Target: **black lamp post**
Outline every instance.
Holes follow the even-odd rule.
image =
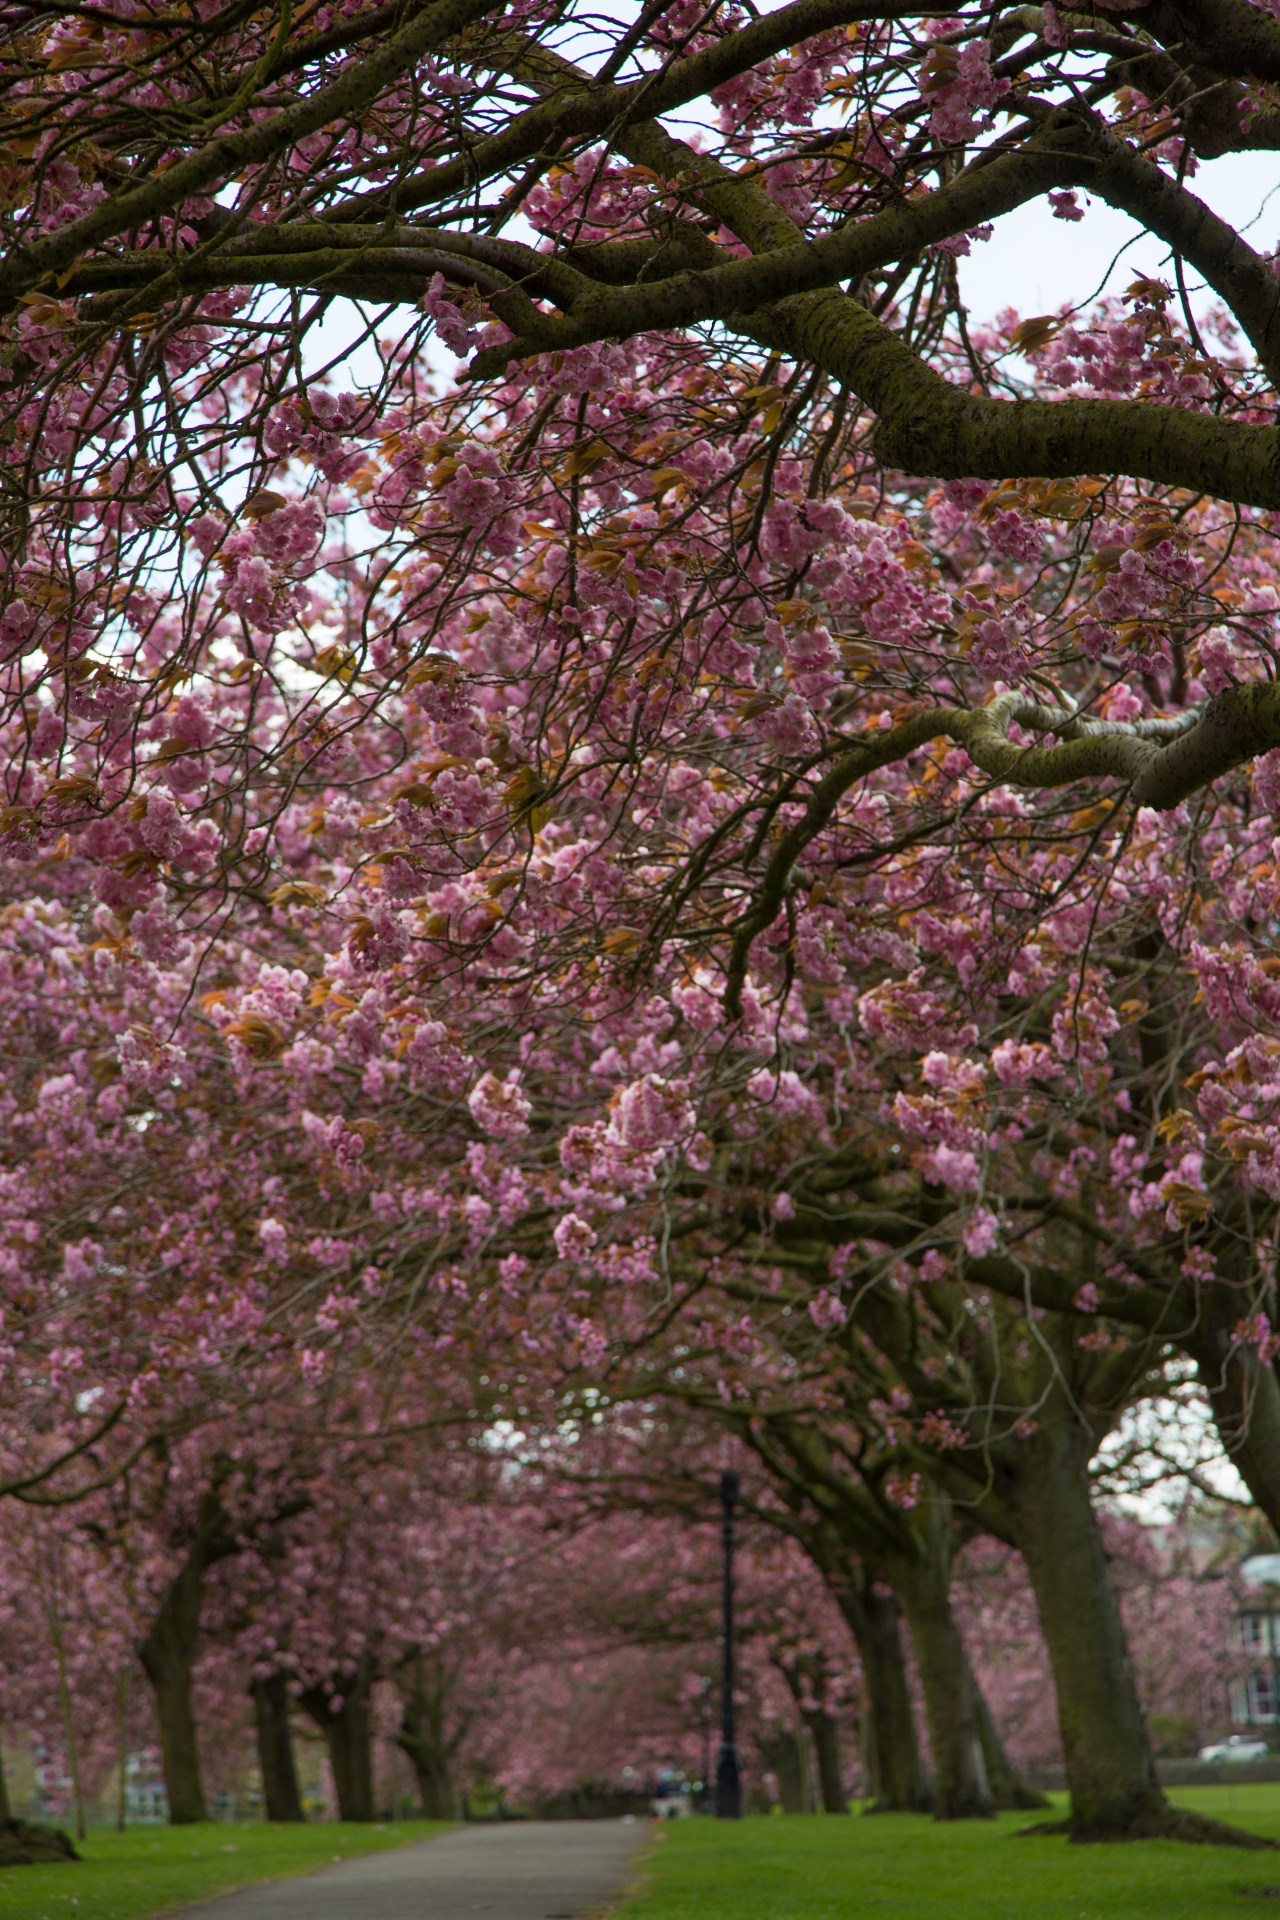
[[[734,1508],[739,1489],[739,1474],[727,1469],[721,1478],[723,1564],[722,1623],[723,1662],[721,1743],[717,1763],[715,1801],[716,1817],[723,1819],[741,1818],[741,1783],[735,1729],[734,1690],[733,1583],[732,1563],[734,1540]]]

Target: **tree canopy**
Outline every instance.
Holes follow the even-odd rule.
[[[752,1461],[754,1516],[804,1550],[861,1648],[886,1804],[919,1806],[924,1793],[895,1609],[920,1655],[940,1809],[979,1817],[1021,1793],[983,1704],[949,1597],[952,1556],[982,1529],[1023,1557],[1058,1689],[1078,1837],[1188,1830],[1160,1793],[1089,1480],[1097,1451],[1143,1396],[1198,1395],[1272,1525],[1280,1529],[1280,1318],[1274,1299],[1280,1172],[1280,1004],[1275,985],[1279,770],[1275,264],[1195,197],[1196,160],[1279,143],[1280,23],[1247,2],[923,12],[804,0],[766,12],[677,2],[613,21],[564,6],[178,7],[122,4],[11,8],[0,63],[0,684],[3,1078],[0,1481],[38,1541],[65,1505],[104,1551],[152,1568],[133,1632],[156,1697],[176,1806],[203,1807],[191,1696],[207,1592],[231,1591],[223,1638],[251,1659],[264,1754],[294,1691],[345,1769],[367,1748],[374,1661],[338,1598],[349,1573],[372,1620],[383,1578],[404,1603],[382,1634],[419,1753],[434,1714],[420,1531],[468,1474],[545,1471],[663,1513],[708,1495],[675,1441]],[[1051,315],[967,315],[955,266],[990,223],[1035,200],[1046,221],[1087,219],[1086,199],[1122,208],[1166,243],[1170,272]],[[390,1487],[412,1520],[383,1527]]]

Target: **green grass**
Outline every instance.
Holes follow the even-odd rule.
[[[449,1830],[445,1824],[418,1821],[376,1825],[329,1823],[297,1826],[262,1823],[239,1825],[211,1824],[185,1828],[136,1827],[122,1833],[94,1828],[79,1848],[84,1858],[78,1863],[0,1869],[0,1920],[142,1920],[261,1881],[307,1873],[343,1858],[399,1846]]]
[[[1226,1920],[1280,1913],[1280,1902],[1244,1897],[1265,1887],[1280,1888],[1280,1855],[1166,1842],[1080,1847],[1059,1838],[1017,1838],[1029,1816],[1009,1814],[992,1823],[939,1824],[914,1816],[750,1819],[737,1826],[700,1819],[671,1823],[641,1868],[637,1893],[623,1905],[617,1920]],[[1280,1840],[1280,1784],[1176,1790],[1169,1796],[1176,1802]]]

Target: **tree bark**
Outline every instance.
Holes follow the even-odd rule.
[[[823,1813],[846,1815],[849,1807],[842,1776],[838,1723],[827,1713],[820,1709],[802,1709],[802,1716],[811,1736],[817,1764],[818,1786]]]
[[[1070,1837],[1082,1841],[1127,1839],[1159,1834],[1170,1827],[1170,1810],[1156,1778],[1154,1762],[1138,1699],[1119,1608],[1090,1495],[1088,1466],[1094,1443],[1068,1409],[1045,1407],[1007,1496],[1016,1542],[1026,1563],[1053,1672],[1071,1802]]]
[[[944,1820],[994,1817],[995,1805],[980,1734],[977,1692],[950,1599],[952,1536],[950,1504],[943,1494],[930,1492],[919,1512],[918,1551],[886,1558],[885,1565],[909,1625],[923,1690],[936,1778],[935,1817]]]
[[[814,1811],[809,1765],[808,1742],[803,1733],[794,1728],[778,1727],[771,1736],[758,1736],[758,1743],[761,1753],[777,1780],[781,1805],[785,1814],[805,1814]]]
[[[974,1692],[979,1736],[996,1807],[1001,1810],[1035,1811],[1050,1809],[1051,1803],[1047,1796],[1024,1781],[1009,1759],[985,1697],[975,1676],[970,1675]]]
[[[816,1782],[823,1812],[843,1814],[848,1810],[842,1779],[838,1723],[825,1709],[826,1680],[825,1661],[821,1655],[807,1654],[779,1664],[801,1719],[812,1740],[812,1757],[816,1762]]]
[[[127,1824],[127,1775],[129,1722],[130,1666],[127,1660],[121,1666],[117,1687],[117,1744],[119,1775],[117,1788],[115,1828],[119,1832],[124,1832]]]
[[[1234,1340],[1234,1325],[1244,1310],[1225,1287],[1205,1307],[1204,1321],[1185,1342],[1196,1362],[1199,1379],[1208,1396],[1219,1435],[1228,1454],[1272,1528],[1280,1534],[1280,1378],[1273,1363],[1261,1360],[1256,1350]]]
[[[147,1633],[139,1645],[139,1655],[155,1693],[170,1823],[191,1825],[207,1817],[200,1767],[191,1688],[199,1631],[204,1575],[212,1563],[236,1551],[238,1546],[216,1491],[205,1494],[197,1517],[196,1530],[183,1565],[168,1587]]]
[[[290,1725],[290,1702],[287,1681],[283,1673],[275,1672],[265,1678],[255,1678],[250,1686],[255,1712],[258,1751],[267,1821],[301,1823],[305,1818],[298,1787]]]
[[[450,1820],[455,1817],[455,1797],[451,1775],[452,1754],[455,1743],[446,1740],[444,1725],[444,1688],[428,1688],[419,1659],[414,1669],[411,1683],[403,1696],[401,1724],[394,1737],[413,1767],[425,1819]]]
[[[315,1685],[300,1694],[301,1704],[320,1729],[325,1738],[341,1819],[353,1822],[372,1822],[375,1818],[372,1761],[371,1690],[372,1675],[363,1661],[357,1669],[333,1677],[332,1689]]]
[[[900,1631],[900,1613],[896,1598],[874,1569],[850,1555],[837,1554],[832,1541],[825,1541],[816,1557],[858,1647],[868,1702],[864,1725],[864,1755],[873,1796],[872,1812],[921,1812],[931,1810],[932,1798],[921,1757]]]

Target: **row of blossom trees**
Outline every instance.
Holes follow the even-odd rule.
[[[242,1800],[248,1781],[268,1820],[302,1820],[307,1780],[317,1780],[338,1817],[368,1821],[416,1800],[426,1818],[452,1818],[473,1803],[576,1810],[641,1805],[662,1766],[705,1781],[717,1722],[718,1533],[680,1454],[657,1475],[651,1445],[629,1466],[616,1443],[599,1459],[588,1498],[525,1461],[515,1489],[455,1458],[399,1474],[385,1460],[340,1506],[326,1487],[265,1528],[236,1509],[225,1479],[228,1534],[204,1579],[183,1698],[191,1745],[173,1739],[173,1673],[160,1670],[155,1650],[193,1557],[175,1518],[91,1496],[70,1516],[8,1504],[0,1665],[7,1747],[39,1756],[42,1809],[83,1822],[86,1804],[124,1819],[127,1784],[149,1748],[158,1748],[173,1819],[198,1819],[216,1791]],[[885,1648],[876,1693],[874,1617],[894,1619],[893,1589],[843,1563],[844,1583],[800,1547],[785,1517],[752,1474],[738,1571],[739,1717],[755,1804],[776,1797],[787,1812],[846,1812],[852,1793],[894,1807],[894,1734],[912,1744],[915,1805],[932,1808],[946,1787],[945,1748],[933,1779],[930,1669],[916,1614],[910,1616],[922,1659],[897,1640],[908,1730],[882,1724]],[[1107,1523],[1142,1701],[1174,1753],[1222,1725],[1229,1681],[1248,1659],[1227,1649],[1242,1590],[1228,1575],[1222,1521],[1179,1528],[1157,1547],[1144,1527]],[[1044,1804],[1017,1769],[1055,1769],[1060,1759],[1048,1658],[1025,1574],[1007,1549],[976,1541],[957,1557],[952,1600],[983,1711],[994,1793],[1012,1805]],[[299,1765],[299,1742],[328,1766]],[[576,1441],[569,1481],[583,1474]]]
[[[1280,27],[1249,0],[922,15],[854,0],[796,0],[761,18],[676,1],[614,26],[539,0],[162,20],[141,0],[83,20],[34,0],[1,53],[0,376],[3,793],[0,1494],[111,1566],[153,1694],[174,1817],[203,1812],[193,1676],[212,1624],[251,1664],[269,1802],[290,1806],[286,1698],[321,1727],[344,1806],[368,1807],[367,1731],[378,1663],[404,1680],[407,1748],[431,1771],[435,1642],[487,1562],[435,1583],[433,1502],[528,1501],[554,1530],[571,1495],[609,1517],[696,1502],[708,1432],[752,1463],[758,1513],[818,1575],[805,1627],[823,1647],[832,1604],[858,1643],[879,1802],[974,1818],[1029,1799],[983,1689],[952,1572],[976,1536],[1024,1569],[1055,1692],[1076,1839],[1211,1833],[1161,1791],[1092,1470],[1133,1406],[1193,1390],[1267,1522],[1280,1528],[1280,1316],[1274,1298],[1280,1171],[1280,1016],[1275,955],[1279,749],[1274,265],[1191,192],[1194,158],[1274,143]],[[1130,212],[1171,248],[1170,268],[1091,308],[971,326],[955,266],[992,220],[1035,197],[1072,221],[1086,192]],[[802,1633],[780,1669],[834,1805],[824,1670]],[[360,355],[322,363],[323,323],[337,297],[358,302]],[[509,1485],[480,1439],[523,1435]],[[924,1703],[931,1780],[913,1716],[904,1622]],[[445,382],[430,335],[470,364]]]

